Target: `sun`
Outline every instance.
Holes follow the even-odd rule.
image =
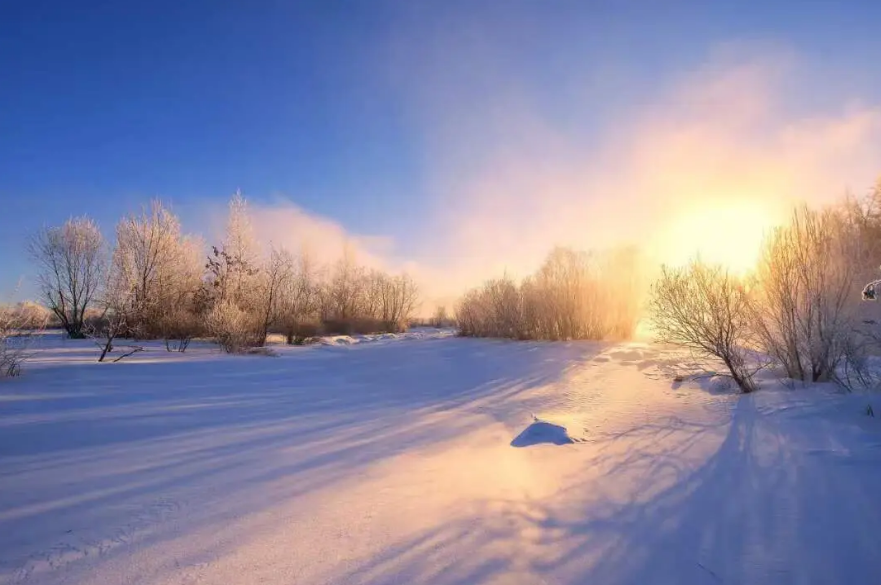
[[[754,269],[759,258],[763,239],[774,223],[765,207],[756,202],[734,201],[692,207],[674,218],[663,230],[657,250],[663,263],[671,265],[683,265],[697,256],[709,263],[720,264],[737,274],[744,274]]]

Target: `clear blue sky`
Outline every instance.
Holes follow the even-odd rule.
[[[418,246],[420,217],[430,213],[445,194],[434,191],[428,181],[433,125],[426,122],[426,102],[441,110],[445,99],[463,108],[485,69],[502,63],[542,110],[586,133],[603,124],[604,114],[631,102],[650,101],[654,89],[668,77],[698,65],[715,44],[740,41],[773,42],[848,73],[842,79],[868,98],[879,100],[881,40],[881,2],[723,2],[499,0],[495,2],[271,1],[127,1],[5,0],[0,5],[0,289],[7,293],[18,277],[28,272],[23,240],[41,225],[59,223],[70,215],[88,213],[108,232],[119,217],[157,194],[171,201],[191,228],[205,200],[225,200],[237,187],[258,202],[281,192],[309,211],[333,218],[352,231],[393,236],[400,247]],[[487,41],[492,59],[474,65],[474,75],[446,75],[442,68],[469,66],[468,56],[454,51],[462,34]],[[590,96],[567,94],[567,80],[576,72],[605,71],[612,63],[617,76]],[[447,42],[459,63],[436,58]],[[468,144],[462,144],[463,159],[453,164],[467,165]]]

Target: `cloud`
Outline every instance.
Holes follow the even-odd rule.
[[[256,203],[252,201],[249,205],[249,211],[255,226],[258,239],[265,249],[272,245],[307,254],[319,264],[328,265],[337,261],[346,250],[356,258],[358,262],[368,267],[391,270],[398,268],[391,259],[394,243],[391,237],[384,236],[357,234],[349,231],[333,219],[308,212],[284,197],[277,196],[273,203]]]
[[[505,271],[518,276],[534,270],[554,244],[590,248],[636,243],[657,261],[678,262],[700,250],[725,261],[742,258],[758,246],[763,230],[781,221],[795,201],[830,202],[849,189],[860,192],[870,186],[881,169],[881,106],[838,95],[818,107],[802,97],[817,91],[822,79],[811,75],[812,67],[790,51],[732,44],[713,51],[700,68],[668,78],[645,99],[633,101],[589,132],[583,123],[544,105],[517,74],[506,75],[503,60],[481,40],[479,44],[422,56],[433,64],[410,86],[399,86],[408,108],[410,124],[421,137],[425,169],[424,193],[435,194],[434,209],[417,241],[397,242],[391,236],[353,233],[334,220],[310,213],[287,199],[252,205],[261,240],[296,249],[304,247],[323,263],[333,262],[348,245],[365,264],[393,271],[407,270],[422,284],[427,307],[450,303],[466,288]],[[595,78],[587,75],[580,90],[575,79],[567,90],[570,96],[586,95]]]
[[[716,253],[720,262],[744,254],[744,247],[757,249],[763,230],[781,221],[795,201],[829,202],[850,188],[860,192],[871,185],[881,169],[881,107],[840,99],[838,109],[817,111],[802,106],[797,91],[810,91],[812,81],[798,77],[807,67],[789,52],[737,57],[745,51],[729,50],[716,53],[700,69],[681,76],[645,104],[608,123],[602,136],[573,133],[557,117],[529,106],[529,98],[502,96],[503,115],[488,116],[483,126],[461,128],[467,132],[435,145],[440,170],[434,177],[448,195],[437,207],[438,226],[431,233],[444,235],[432,247],[443,249],[447,284],[465,285],[505,271],[519,275],[533,270],[551,247],[558,244],[587,248],[629,243],[641,245],[659,261],[680,261],[697,251]],[[458,170],[446,163],[457,160],[459,144],[481,143],[486,147]],[[447,113],[438,120],[426,119],[426,132],[450,119]]]

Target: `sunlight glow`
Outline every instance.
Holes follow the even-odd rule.
[[[683,265],[697,256],[708,263],[721,264],[736,274],[743,274],[753,269],[758,260],[764,235],[776,222],[758,202],[734,201],[728,203],[694,207],[676,217],[663,232],[659,251],[663,262],[672,265]]]

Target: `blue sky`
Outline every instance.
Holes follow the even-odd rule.
[[[31,276],[23,243],[37,228],[83,213],[94,216],[109,235],[116,220],[156,195],[173,204],[189,230],[207,232],[208,216],[239,187],[255,205],[295,205],[352,233],[387,238],[396,258],[435,262],[443,249],[459,259],[470,254],[467,244],[453,249],[441,234],[450,232],[458,208],[472,199],[473,181],[489,173],[501,155],[517,144],[517,161],[535,161],[538,172],[558,173],[561,160],[574,169],[593,156],[610,156],[607,145],[621,123],[652,109],[664,94],[711,63],[764,60],[766,54],[798,57],[791,84],[774,90],[786,96],[786,116],[812,118],[859,104],[881,104],[881,35],[877,35],[881,6],[870,2],[589,2],[500,0],[495,2],[267,1],[126,2],[10,0],[0,4],[0,198],[4,219],[0,233],[0,290],[7,294],[21,276]],[[576,196],[602,202],[621,193],[595,188]],[[537,127],[553,129],[553,138],[533,140]],[[508,124],[508,112],[516,112],[516,123]]]

